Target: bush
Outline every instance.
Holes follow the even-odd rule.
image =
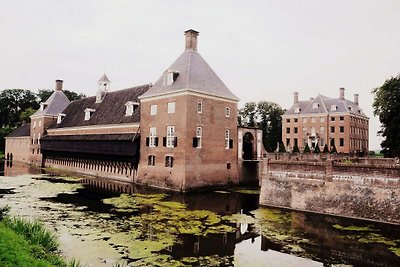
[[[310,153],[311,151],[309,146],[308,143],[305,145],[304,151],[303,149],[303,153]]]
[[[5,207],[1,207],[0,210],[0,221],[5,220],[3,219],[7,217],[10,210],[10,207],[8,206],[3,206]]]
[[[331,149],[330,153],[333,154],[337,153],[337,150],[334,144]]]
[[[279,153],[286,153],[286,150],[284,145],[282,141],[279,143]]]
[[[292,152],[295,153],[300,153],[299,148],[297,145],[297,143],[294,147]]]
[[[329,153],[329,149],[327,144],[325,144],[323,151],[323,153]]]
[[[315,147],[313,152],[317,154],[321,153],[320,149],[318,144],[317,143],[316,147]]]

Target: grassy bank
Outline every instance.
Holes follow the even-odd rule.
[[[9,208],[0,208],[0,260],[1,266],[14,266],[45,267],[49,266],[72,267],[77,267],[80,265],[73,261],[67,264],[62,257],[58,255],[58,242],[54,234],[49,231],[39,222],[33,222],[20,218],[7,216]]]

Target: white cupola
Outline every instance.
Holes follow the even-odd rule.
[[[99,79],[98,84],[98,90],[96,96],[96,103],[101,103],[104,98],[106,94],[110,87],[111,82],[106,75],[107,74],[103,74],[103,76]]]

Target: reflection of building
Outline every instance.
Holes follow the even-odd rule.
[[[320,95],[305,101],[299,101],[297,92],[294,93],[294,105],[282,116],[282,141],[290,151],[297,145],[302,152],[307,143],[311,149],[319,145],[321,152],[326,143],[330,149],[335,146],[338,152],[349,153],[363,151],[368,151],[368,118],[359,106],[358,95],[354,95],[354,101],[344,99],[344,88],[341,88],[339,98],[330,98]]]

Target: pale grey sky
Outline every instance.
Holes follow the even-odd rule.
[[[360,93],[360,105],[370,118],[370,149],[378,149],[380,142],[376,135],[380,125],[372,113],[372,89],[381,85],[387,78],[400,74],[400,0],[335,0],[329,1],[317,0],[297,1],[293,0],[259,1],[172,0],[122,1],[78,0],[72,1],[38,0],[34,1],[0,0],[0,89],[13,88],[24,88],[34,90],[41,88],[54,88],[54,79],[64,79],[64,88],[93,95],[97,89],[97,81],[105,70],[112,83],[112,89],[119,89],[156,81],[165,69],[184,51],[183,31],[192,28],[200,32],[198,48],[202,55],[225,83],[241,99],[240,106],[246,102],[264,100],[276,102],[286,109],[292,105],[294,91],[298,91],[302,100],[321,94],[331,97],[338,97],[340,87],[346,87],[346,98],[353,99],[353,93]]]

